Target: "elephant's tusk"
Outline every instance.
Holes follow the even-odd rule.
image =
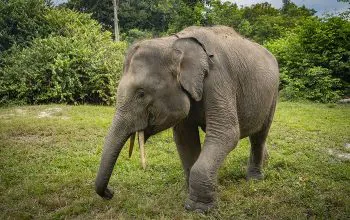
[[[145,151],[144,148],[144,131],[139,131],[138,134],[138,138],[140,151],[141,161],[143,169],[147,168],[146,167]]]
[[[133,133],[130,137],[129,153],[129,159],[132,155],[134,145],[135,137],[135,133]]]

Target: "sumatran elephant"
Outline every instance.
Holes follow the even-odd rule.
[[[129,137],[132,146],[135,138],[135,132],[139,134],[141,154],[144,155],[143,144],[149,137],[173,126],[173,135],[185,174],[189,193],[185,206],[187,210],[209,211],[216,203],[215,188],[218,170],[227,155],[236,147],[239,140],[246,137],[250,138],[251,148],[247,175],[248,179],[263,179],[262,166],[266,150],[266,140],[275,110],[279,81],[279,71],[277,62],[273,55],[263,47],[242,37],[231,28],[222,26],[212,27],[189,27],[172,36],[146,40],[133,44],[126,55],[123,72],[117,91],[117,108],[113,121],[106,139],[95,184],[96,193],[106,199],[112,199],[113,193],[107,186],[117,159],[124,145]],[[201,148],[198,126],[206,133],[204,142]],[[142,163],[145,167],[145,159],[142,155]]]

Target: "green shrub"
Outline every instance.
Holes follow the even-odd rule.
[[[23,46],[27,46],[34,38],[46,36],[51,32],[50,27],[44,16],[48,11],[49,9],[44,0],[1,0],[0,3],[0,53],[10,48],[14,44]]]
[[[128,30],[125,34],[124,32],[122,35],[122,39],[125,41],[126,41],[131,44],[134,42],[139,40],[152,38],[153,35],[152,32],[146,31],[142,31],[136,28]]]
[[[284,37],[269,42],[264,45],[276,56],[280,67],[281,77],[280,88],[284,97],[290,99],[306,99],[314,101],[323,102],[335,101],[342,95],[348,96],[350,94],[349,87],[350,80],[349,75],[350,66],[349,57],[350,43],[349,45],[350,22],[344,20],[340,18],[334,18],[320,19],[314,17],[305,19],[298,27],[291,31],[286,32]]]
[[[329,70],[325,68],[319,67],[314,67],[306,71],[300,78],[288,79],[288,83],[280,93],[282,99],[293,100],[308,100],[326,103],[327,102],[333,102],[339,100],[341,93],[339,90],[333,89],[340,85],[340,80],[332,77]]]
[[[101,31],[101,26],[87,15],[82,14],[67,10],[53,10],[45,16],[54,28],[51,36],[43,39],[39,38],[34,39],[28,47],[22,48],[14,46],[10,49],[10,53],[3,58],[4,67],[0,69],[0,104],[5,104],[11,102],[18,102],[31,104],[48,103],[67,103],[74,104],[78,103],[113,104],[115,100],[115,90],[122,68],[123,59],[126,46],[124,42],[116,43],[111,40],[111,32]]]

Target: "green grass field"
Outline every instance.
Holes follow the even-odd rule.
[[[248,156],[248,139],[243,139],[235,150],[231,152],[220,170],[218,188],[219,208],[206,215],[188,212],[183,209],[186,192],[181,165],[172,136],[171,129],[153,137],[146,143],[147,169],[142,171],[137,146],[132,158],[128,160],[128,149],[124,148],[119,158],[110,182],[115,194],[112,200],[104,201],[95,194],[93,185],[99,162],[104,139],[114,112],[113,107],[49,105],[0,108],[0,219],[7,219],[142,219],[282,219],[350,219],[350,106],[280,102],[278,108],[268,141],[270,154],[270,159],[265,168],[265,180],[257,182],[246,182],[245,173]]]

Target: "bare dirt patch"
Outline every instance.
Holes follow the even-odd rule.
[[[20,108],[16,108],[15,111],[16,115],[24,115],[28,112],[25,110]]]
[[[69,118],[69,117],[64,115],[63,110],[62,108],[58,107],[54,107],[52,108],[48,108],[38,113],[37,118],[47,118],[58,117],[63,120],[68,120]]]
[[[55,116],[61,116],[62,114],[62,108],[56,107],[54,108],[50,108],[46,109],[43,111],[39,112],[38,116],[36,117],[40,118],[44,118],[49,117],[49,118]]]
[[[341,151],[337,151],[332,149],[328,149],[328,153],[333,156],[343,161],[350,161],[350,153],[346,153]]]
[[[23,116],[27,114],[27,110],[21,109],[22,108],[17,108],[15,109],[10,111],[6,111],[2,114],[0,114],[0,118],[3,119],[8,119],[12,117],[19,116]]]

